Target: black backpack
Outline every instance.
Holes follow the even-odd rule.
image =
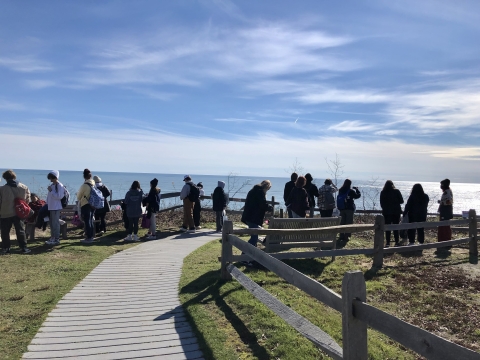
[[[60,201],[61,201],[62,208],[66,208],[68,206],[69,202],[70,194],[65,186],[64,187],[64,195]],[[58,187],[56,184],[57,188],[57,193],[58,191]]]
[[[189,191],[188,199],[193,202],[195,202],[199,199],[200,193],[200,192],[197,186],[191,183],[187,183],[190,187],[190,193]]]

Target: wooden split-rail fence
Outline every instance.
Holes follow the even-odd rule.
[[[480,360],[480,354],[413,325],[366,303],[366,286],[363,273],[359,271],[349,271],[343,276],[341,296],[322,284],[282,262],[281,259],[308,258],[362,254],[370,254],[374,256],[373,263],[374,267],[381,267],[383,263],[383,254],[449,246],[469,242],[471,258],[478,258],[477,218],[475,210],[470,210],[468,219],[392,225],[385,225],[382,215],[377,216],[375,224],[369,225],[355,225],[333,226],[314,229],[233,229],[233,222],[225,220],[222,235],[221,266],[221,278],[227,280],[234,278],[248,291],[271,310],[319,348],[334,359],[363,360],[368,359],[368,344],[367,327],[371,327],[411,350],[428,359],[457,360]],[[283,279],[329,307],[341,313],[342,317],[342,347],[331,336],[291,309],[249,278],[234,265],[233,246],[242,251],[248,259],[254,260]],[[236,235],[259,234],[267,235],[287,233],[330,234],[368,231],[375,230],[374,249],[343,249],[296,253],[292,252],[282,253],[267,253],[237,237]],[[387,230],[403,230],[468,224],[469,237],[444,242],[383,249],[384,233]]]

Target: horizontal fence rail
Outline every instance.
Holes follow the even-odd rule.
[[[385,225],[384,230],[388,231],[399,230],[404,230],[420,228],[435,228],[441,226],[447,226],[464,225],[469,224],[470,220],[466,219],[462,220],[450,220],[431,222],[425,222],[417,223],[419,222],[396,224],[391,224]]]
[[[374,230],[376,226],[367,224],[357,224],[353,225],[344,225],[327,227],[317,228],[289,229],[265,229],[261,228],[257,229],[253,228],[249,229],[241,229],[233,230],[232,234],[241,235],[279,235],[296,234],[300,234],[304,235],[309,234],[313,235],[316,234],[336,234],[342,232],[354,233],[367,231]]]

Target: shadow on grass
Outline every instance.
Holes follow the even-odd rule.
[[[256,335],[249,330],[228,304],[224,300],[227,296],[239,289],[232,289],[222,293],[221,288],[226,282],[220,279],[220,274],[218,270],[207,272],[198,278],[180,289],[180,294],[198,294],[183,304],[187,314],[187,318],[192,326],[200,345],[206,359],[214,359],[213,353],[203,335],[197,327],[189,311],[190,306],[198,304],[206,304],[214,302],[217,308],[222,311],[225,317],[230,323],[237,333],[239,337],[250,349],[254,358],[265,359],[270,357],[265,348],[258,344],[258,339]]]

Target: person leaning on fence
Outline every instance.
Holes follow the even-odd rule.
[[[97,176],[94,176],[93,179],[95,183],[96,188],[101,192],[104,199],[104,204],[103,208],[97,209],[95,210],[94,215],[96,220],[100,220],[100,223],[96,224],[96,234],[101,235],[107,231],[105,218],[107,213],[111,211],[108,199],[110,196],[110,191],[107,186],[103,183],[101,178]]]
[[[133,181],[133,182],[129,190],[125,196],[124,203],[126,206],[126,213],[128,218],[129,226],[127,232],[127,237],[123,240],[127,242],[131,241],[136,242],[141,241],[138,237],[138,224],[139,220],[142,215],[142,202],[144,195],[142,190],[138,181]]]
[[[340,211],[341,220],[340,225],[346,225],[353,224],[354,217],[354,213],[356,209],[355,205],[354,200],[360,198],[361,194],[357,187],[352,187],[352,182],[350,179],[346,179],[341,187],[338,192],[337,202],[337,206]],[[349,233],[341,233],[338,240],[348,241],[351,234]]]
[[[14,226],[18,244],[23,254],[27,254],[31,252],[27,247],[24,222],[17,214],[15,208],[15,199],[18,198],[23,200],[28,204],[30,201],[30,192],[27,186],[21,183],[16,181],[16,175],[12,170],[8,170],[3,173],[2,177],[6,180],[6,184],[0,187],[0,230],[2,242],[1,241],[2,250],[1,254],[9,254],[11,245],[10,238],[10,232],[12,225]]]
[[[261,228],[264,221],[265,212],[272,211],[272,206],[267,203],[266,196],[267,191],[271,188],[271,182],[268,180],[263,180],[261,183],[256,185],[248,192],[241,220],[244,223],[250,228]],[[248,242],[256,248],[258,240],[258,235],[254,235],[252,234]],[[249,262],[245,262],[246,264],[250,264]]]
[[[180,194],[180,198],[183,202],[184,215],[183,224],[179,231],[195,233],[195,225],[193,219],[193,211],[195,203],[195,200],[191,201],[191,192],[197,189],[189,175],[185,175],[183,180],[185,183],[182,189]],[[196,188],[192,190],[193,186]]]
[[[438,202],[439,202],[438,213],[439,211],[439,220],[444,221],[453,219],[453,194],[450,188],[450,179],[445,179],[440,182],[440,186],[443,192],[441,198]],[[438,242],[441,242],[451,240],[452,236],[451,226],[438,226]],[[439,250],[450,250],[452,246],[448,246],[450,247],[439,248]]]
[[[380,203],[385,221],[385,224],[399,224],[402,211],[401,206],[404,202],[401,192],[396,188],[391,180],[387,180],[380,194]],[[394,236],[395,246],[399,246],[399,231],[394,229]],[[390,246],[391,231],[386,231],[386,247]]]
[[[196,231],[197,230],[201,229],[200,222],[201,205],[201,201],[200,197],[205,195],[205,193],[203,189],[203,184],[204,183],[200,182],[195,186],[198,188],[199,192],[199,197],[196,199],[193,210],[193,218]]]
[[[307,191],[303,188],[305,185],[306,181],[305,177],[301,176],[296,179],[295,187],[291,191],[286,203],[288,209],[290,209],[292,214],[292,218],[306,218],[306,211],[310,208]]]
[[[146,240],[157,240],[156,231],[156,214],[160,209],[160,205],[161,189],[157,187],[158,183],[158,179],[155,178],[150,181],[150,190],[147,196],[143,201],[146,207],[147,216],[150,220],[150,227],[148,232],[145,237]]]
[[[332,217],[335,206],[335,200],[334,193],[338,191],[337,187],[333,183],[331,179],[326,179],[324,183],[318,190],[318,206],[320,211],[321,217]]]
[[[223,216],[224,216],[227,204],[227,195],[224,190],[225,182],[221,181],[218,181],[218,186],[214,190],[212,197],[212,208],[216,215],[216,231],[221,233],[223,226]]]
[[[291,180],[285,184],[283,198],[286,206],[287,200],[293,188],[295,187],[295,183],[298,177],[298,174],[295,172],[294,171],[291,175]],[[291,218],[293,217],[290,209],[287,206],[287,209],[288,217]]]
[[[63,208],[61,200],[65,195],[65,189],[62,183],[59,182],[59,171],[53,170],[48,173],[47,177],[52,183],[47,187],[48,191],[47,196],[47,202],[49,214],[49,219],[51,234],[51,238],[45,242],[46,245],[55,246],[60,244],[60,212]]]
[[[312,174],[308,173],[305,175],[306,183],[304,187],[308,194],[309,208],[309,214],[310,218],[314,218],[315,200],[319,195],[317,186],[312,182],[313,180]]]
[[[88,169],[84,169],[83,173],[84,183],[80,187],[77,193],[77,199],[79,203],[81,215],[85,226],[85,238],[80,242],[89,243],[93,242],[94,238],[94,222],[93,224],[94,211],[89,202],[90,197],[92,189],[96,184],[92,178],[92,172]]]
[[[418,183],[413,185],[411,192],[404,209],[404,217],[408,217],[408,223],[426,222],[428,209],[429,197],[425,193],[421,184]],[[423,244],[425,239],[424,228],[419,228],[415,229],[408,229],[408,233],[409,245],[415,245],[415,238],[416,232],[418,235],[418,243]]]

